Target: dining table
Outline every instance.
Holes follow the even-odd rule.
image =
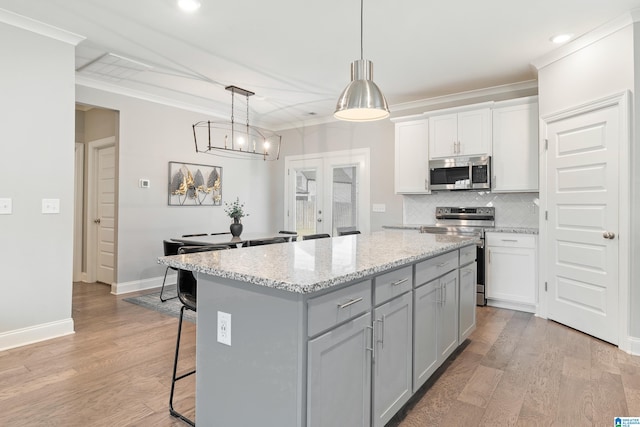
[[[245,232],[236,238],[229,233],[213,234],[208,235],[172,238],[171,240],[183,243],[189,245],[202,245],[225,244],[236,244],[237,246],[241,245],[245,242],[253,240],[268,239],[278,237],[283,237],[286,239],[296,238],[297,235],[287,233],[273,232]]]

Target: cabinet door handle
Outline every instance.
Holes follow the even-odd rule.
[[[443,285],[444,296],[443,301],[443,305],[446,304],[447,298],[447,290],[446,285]]]
[[[424,182],[424,189],[427,190],[429,189],[429,186],[428,179],[425,179]]]
[[[370,347],[365,347],[365,350],[370,351],[371,351],[372,355],[372,361],[375,361],[375,329],[371,326],[367,325],[366,328],[371,329],[371,340],[372,346]]]
[[[375,321],[380,323],[381,325],[381,332],[379,341],[384,349],[384,329],[385,315],[383,315],[381,319],[376,319]]]
[[[448,260],[447,262],[445,262],[437,264],[437,268],[441,268],[444,267],[449,264]]]
[[[473,271],[471,270],[465,270],[465,271],[462,277],[465,277],[471,274],[472,274]]]
[[[490,265],[491,261],[491,251],[489,250],[487,250],[487,263],[489,263]]]
[[[397,286],[402,284],[408,281],[410,279],[406,278],[403,278],[405,279],[402,279],[392,283],[391,286]]]
[[[342,304],[338,304],[338,308],[341,309],[342,309],[346,308],[363,300],[363,297],[358,297],[360,298],[352,299],[347,302]]]

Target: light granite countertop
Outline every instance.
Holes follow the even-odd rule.
[[[419,261],[475,243],[476,239],[467,237],[430,234],[422,234],[415,230],[384,230],[368,234],[354,235],[218,251],[196,253],[164,257],[159,257],[158,262],[164,265],[296,293],[307,294],[377,274],[398,267]]]
[[[521,234],[535,234],[535,235],[539,234],[539,228],[523,227],[496,227],[489,229],[490,228],[485,229],[485,232],[510,233]]]
[[[489,227],[485,228],[485,232],[515,233],[518,234],[539,234],[539,229],[534,227],[519,227],[502,226],[498,227]],[[418,230],[424,226],[433,228],[434,224],[397,224],[395,225],[391,225],[383,226],[383,228],[391,230],[395,229],[400,230]]]

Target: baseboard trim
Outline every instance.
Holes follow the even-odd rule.
[[[113,283],[111,286],[111,294],[116,295],[120,295],[149,289],[160,288],[162,285],[164,274],[163,276],[121,283]],[[166,280],[165,286],[174,285],[177,283],[177,274],[168,274]]]
[[[625,345],[619,345],[619,348],[624,351],[632,355],[636,356],[640,356],[640,338],[633,337],[629,336],[627,336],[626,341],[626,343],[620,343],[623,344],[627,344]]]
[[[0,351],[2,351],[39,342],[72,334],[74,333],[74,323],[72,317],[64,320],[40,324],[16,330],[0,333]]]
[[[502,301],[501,300],[487,299],[487,305],[494,307],[526,312],[532,313],[536,314],[536,307],[537,306],[523,303]]]

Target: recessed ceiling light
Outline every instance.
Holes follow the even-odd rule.
[[[200,8],[201,4],[199,0],[177,0],[178,5],[180,9],[186,12],[194,12]]]
[[[551,42],[558,44],[561,44],[566,42],[570,40],[573,36],[572,34],[559,34],[550,38]]]

